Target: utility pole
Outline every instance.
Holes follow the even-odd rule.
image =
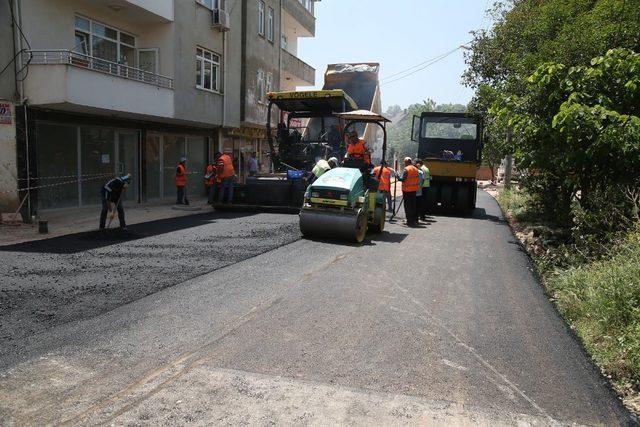
[[[505,184],[505,188],[510,188],[511,186],[512,173],[513,163],[513,157],[510,153],[506,156],[505,167],[505,175],[504,180]]]
[[[513,166],[513,158],[512,154],[507,154],[505,161],[505,166],[504,185],[507,189],[511,187],[512,172]],[[512,131],[510,128],[507,133],[507,147],[511,148],[512,138]]]

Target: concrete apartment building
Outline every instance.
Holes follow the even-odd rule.
[[[247,153],[257,152],[260,168],[264,171],[269,169],[268,150],[265,126],[267,118],[267,93],[271,91],[280,91],[293,90],[301,86],[313,86],[315,82],[315,70],[298,57],[298,37],[313,37],[315,33],[314,0],[242,0],[242,25],[243,29],[241,82],[242,92],[240,116],[241,127],[226,132],[223,147],[234,151],[234,156],[241,168]],[[272,127],[277,124],[278,114],[273,119]]]
[[[307,66],[305,81],[292,69],[281,73],[284,53],[277,42],[286,33],[295,41],[299,30],[303,36],[314,35],[313,1],[305,0],[14,0],[0,3],[0,37],[13,42],[0,44],[0,64],[13,63],[0,79],[0,212],[14,211],[26,193],[16,194],[16,188],[35,187],[26,202],[34,210],[65,208],[97,204],[99,189],[106,179],[114,174],[131,173],[135,179],[126,195],[128,204],[175,198],[174,173],[178,158],[187,156],[189,170],[201,173],[215,151],[231,151],[242,167],[241,153],[248,150],[259,151],[263,135],[250,133],[265,122],[256,112],[263,109],[259,92],[284,87],[283,82],[313,84],[313,70]],[[302,30],[295,19],[288,33],[281,30],[285,13],[303,13],[306,27]],[[193,175],[189,188],[192,194],[202,192],[201,175]],[[264,11],[263,34],[259,34],[258,13],[261,3]],[[263,68],[264,86],[259,86],[257,70]],[[272,49],[261,49],[256,45],[261,41]]]

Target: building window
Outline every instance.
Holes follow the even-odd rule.
[[[257,86],[256,84],[257,96],[258,102],[263,103],[266,101],[265,78],[265,73],[262,69],[258,69],[257,74]]]
[[[274,38],[274,9],[270,7],[268,8],[267,23],[267,39],[273,42]]]
[[[258,0],[258,34],[264,36],[265,34],[265,4],[264,0]]]
[[[300,4],[301,4],[311,13],[313,13],[313,0],[299,0]]]
[[[136,40],[134,36],[95,21],[79,16],[75,16],[75,45],[73,49],[74,52],[133,67],[135,66]]]
[[[202,48],[196,48],[196,88],[217,92],[219,92],[220,56],[212,52]]]
[[[266,76],[266,83],[265,98],[265,102],[266,100],[266,93],[272,92],[273,90],[273,74],[271,73],[267,73]]]

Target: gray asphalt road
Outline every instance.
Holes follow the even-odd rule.
[[[0,353],[0,418],[6,423],[36,424],[66,422],[70,424],[270,424],[434,424],[481,425],[624,424],[631,421],[557,315],[532,274],[528,260],[501,219],[497,205],[487,194],[479,193],[479,208],[474,218],[434,217],[428,226],[413,230],[396,223],[360,247],[320,241],[298,240],[168,288],[92,318],[64,324],[41,333],[12,340],[12,347]],[[182,229],[163,234],[165,241],[179,241],[188,230]],[[281,217],[258,215],[242,219],[248,224]],[[185,261],[178,251],[172,261],[178,265]],[[224,227],[225,220],[209,226]]]

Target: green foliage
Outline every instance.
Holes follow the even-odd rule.
[[[504,189],[499,192],[497,198],[498,202],[505,212],[508,212],[514,220],[521,224],[535,224],[538,219],[535,214],[535,210],[532,208],[533,204],[531,197],[526,193],[517,189]]]
[[[482,154],[482,162],[491,168],[492,174],[495,177],[498,168],[502,160],[508,153],[506,145],[507,137],[503,131],[504,129],[498,125],[493,117],[488,114],[489,109],[499,98],[499,93],[489,85],[483,84],[477,88],[476,94],[468,106],[468,113],[475,116],[483,117],[484,121],[484,133],[483,138],[484,144]]]
[[[640,0],[514,0],[497,2],[493,10],[495,24],[491,31],[475,32],[471,53],[467,55],[468,69],[463,78],[466,83],[477,90],[471,109],[483,115],[486,123],[485,158],[495,160],[509,152],[513,153],[519,170],[524,173],[522,183],[532,197],[541,217],[565,226],[572,226],[580,215],[596,220],[607,216],[592,214],[610,199],[600,199],[605,195],[640,187],[637,174],[628,172],[640,169],[640,57],[634,52],[640,52]],[[630,218],[633,212],[626,210],[624,217]],[[629,204],[623,203],[615,208],[627,208]]]
[[[469,67],[464,76],[465,82],[476,88],[484,83],[517,95],[524,81],[540,64],[551,61],[571,66],[588,64],[591,58],[603,55],[610,49],[620,46],[640,52],[640,0],[512,0],[508,1],[497,1],[492,12],[496,25],[489,31],[479,31],[475,33],[471,52],[467,58]]]
[[[626,89],[640,79],[640,55],[624,49],[616,49],[592,60],[590,66],[570,67],[554,63],[543,64],[529,77],[522,96],[513,95],[495,104],[490,111],[503,126],[513,129],[515,136],[512,148],[520,168],[528,170],[530,174],[524,182],[525,187],[541,200],[541,209],[564,222],[570,218],[573,197],[577,198],[582,209],[597,209],[600,202],[597,195],[610,192],[609,188],[637,187],[640,183],[637,175],[627,171],[640,170],[640,117],[640,91]],[[552,197],[546,195],[554,188]]]
[[[546,283],[563,315],[573,324],[590,352],[620,386],[629,384],[636,389],[640,389],[640,232],[633,232],[625,239],[615,244],[615,252],[611,251],[610,257],[568,270],[557,270],[547,278]]]
[[[404,110],[399,106],[395,105],[389,107],[385,113],[387,117],[391,118],[400,116],[399,120],[389,125],[388,134],[388,144],[390,152],[389,157],[391,158],[394,154],[401,158],[406,156],[415,157],[418,150],[418,143],[411,141],[412,121],[414,116],[419,116],[423,112],[433,111],[452,112],[465,112],[467,107],[460,104],[436,104],[434,100],[429,99],[418,104],[413,104]]]

